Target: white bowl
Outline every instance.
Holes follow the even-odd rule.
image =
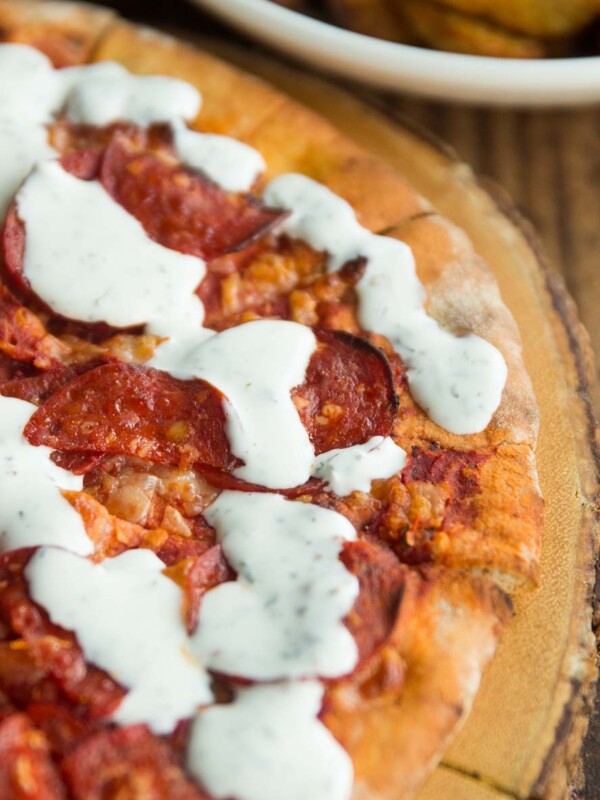
[[[503,59],[441,52],[377,39],[345,30],[284,8],[268,0],[191,0],[244,32],[308,63],[335,73],[381,87],[438,99],[498,105],[527,106],[563,106],[590,103],[600,101],[600,56],[542,60]]]

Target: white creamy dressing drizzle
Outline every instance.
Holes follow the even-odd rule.
[[[188,768],[217,800],[240,798],[244,800],[347,800],[352,792],[353,772],[351,759],[329,732],[316,718],[321,706],[323,688],[317,681],[258,686],[239,690],[233,702],[226,705],[217,705],[199,714],[193,724],[188,751]]]
[[[38,447],[30,445],[23,436],[23,429],[36,408],[33,404],[14,398],[0,397],[0,552],[41,545],[55,545],[82,555],[90,555],[93,551],[93,545],[86,532],[82,519],[61,493],[61,489],[78,491],[82,489],[82,478],[58,467],[50,459],[51,449],[42,446]]]
[[[103,126],[122,119],[142,127],[175,119],[193,119],[199,112],[201,105],[201,97],[197,89],[188,83],[174,78],[151,75],[140,76],[131,74],[122,66],[113,62],[103,62],[93,65],[72,68],[54,73],[66,88],[64,110],[69,119],[75,123]]]
[[[43,126],[30,125],[26,123],[18,124],[4,120],[0,117],[0,226],[4,219],[14,196],[26,175],[30,172],[37,162],[55,157],[55,151],[47,144],[47,132]]]
[[[205,264],[201,259],[166,248],[150,239],[139,222],[111,198],[99,182],[81,180],[69,174],[56,161],[39,164],[26,180],[17,194],[19,214],[27,229],[23,270],[33,290],[55,311],[67,317],[87,322],[106,322],[117,327],[147,324],[151,332],[168,335],[182,327],[200,329],[203,316],[203,305],[194,293],[205,273]]]
[[[258,151],[244,143],[230,137],[214,134],[203,134],[190,129],[179,120],[172,124],[175,151],[179,159],[186,165],[203,173],[209,178],[227,191],[237,192],[249,190],[266,167],[264,159]]]
[[[314,450],[290,395],[291,389],[303,382],[307,366],[316,346],[315,336],[310,329],[297,323],[279,320],[259,320],[232,328],[203,341],[175,339],[158,348],[149,365],[167,371],[179,378],[202,378],[217,387],[226,397],[227,432],[231,451],[246,463],[233,472],[237,477],[270,488],[286,488],[302,484],[309,478],[314,457]]]
[[[268,204],[289,209],[292,213],[281,224],[280,231],[304,240],[317,249],[329,253],[329,270],[334,271],[349,261],[363,256],[367,261],[365,273],[356,287],[359,300],[359,321],[363,328],[386,336],[405,362],[411,394],[437,424],[456,434],[476,433],[486,428],[500,402],[507,375],[506,365],[500,352],[487,341],[473,334],[456,336],[441,327],[424,309],[425,290],[417,277],[412,252],[406,244],[394,239],[373,234],[359,224],[351,206],[324,186],[302,175],[288,174],[276,178],[265,188],[264,199]]]
[[[404,468],[406,461],[406,452],[396,444],[390,437],[374,436],[365,443],[346,448],[336,449],[323,453],[315,458],[312,475],[325,481],[325,490],[334,492],[340,496],[345,496],[355,491],[369,492],[373,480],[390,478]]]
[[[357,538],[349,520],[336,512],[307,503],[287,500],[279,495],[225,491],[203,514],[214,527],[227,559],[238,574],[237,581],[222,584],[205,595],[198,626],[193,637],[192,648],[207,666],[221,673],[259,680],[269,680],[318,676],[333,677],[348,673],[356,665],[357,653],[355,641],[342,621],[351,609],[358,593],[358,580],[346,570],[339,558],[343,543]]]
[[[31,596],[47,610],[53,622],[75,633],[87,660],[108,672],[129,691],[111,718],[120,725],[147,723],[155,733],[170,733],[179,720],[191,716],[199,706],[213,701],[208,675],[189,651],[187,634],[182,615],[182,593],[178,586],[162,573],[165,564],[150,550],[131,550],[97,564],[59,548],[41,548],[33,556],[25,570]]]
[[[2,221],[18,187],[37,161],[55,157],[55,151],[48,145],[45,124],[50,121],[54,97],[54,91],[49,62],[43,54],[29,47],[7,44],[0,46],[0,222]]]

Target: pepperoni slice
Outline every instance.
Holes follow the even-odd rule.
[[[50,334],[36,315],[21,304],[16,298],[4,285],[0,284],[0,352],[15,360],[30,363],[42,369],[47,369],[59,365],[61,356],[68,352],[68,347]]]
[[[0,386],[0,394],[24,400],[39,405],[44,402],[63,386],[69,383],[76,377],[111,361],[111,359],[102,357],[74,366],[64,366],[31,376],[19,377],[8,380]]]
[[[118,363],[102,366],[75,379],[54,394],[32,417],[25,429],[25,435],[32,444],[49,446],[57,450],[131,455],[157,462],[179,466],[185,466],[199,462],[226,470],[234,465],[225,431],[225,417],[219,392],[202,380],[178,380],[164,372],[131,364]]]
[[[388,548],[377,542],[366,539],[346,544],[340,557],[347,569],[355,575],[359,582],[359,595],[353,608],[346,620],[346,625],[354,637],[359,651],[359,668],[388,641],[396,626],[408,579],[408,570]]]
[[[62,771],[74,800],[106,800],[110,797],[139,798],[146,800],[209,800],[207,796],[186,777],[171,747],[150,733],[146,726],[136,725],[100,733],[90,738],[76,748],[62,763]]]
[[[101,182],[114,199],[139,220],[151,238],[167,247],[208,260],[220,255],[238,250],[264,234],[285,217],[287,212],[263,206],[260,201],[247,194],[227,192],[198,173],[164,157],[147,151],[139,151],[125,135],[116,134],[106,149],[100,173]]]
[[[43,731],[48,741],[52,754],[59,757],[63,757],[82,741],[94,732],[94,726],[89,721],[85,721],[73,710],[63,703],[35,701],[26,706],[27,716],[33,721],[36,727]]]
[[[104,718],[113,713],[126,692],[102,670],[86,663],[82,652],[73,634],[51,623],[46,612],[30,599],[23,571],[32,551],[20,550],[0,556],[0,617],[6,625],[26,642],[30,654],[37,663],[43,664],[48,673],[71,701],[85,705],[91,718]]]
[[[38,800],[65,800],[66,796],[62,782],[50,757],[46,740],[43,734],[35,728],[23,713],[15,713],[0,722],[0,797],[4,800],[24,800],[29,797]]]
[[[319,344],[309,364],[304,383],[293,390],[292,395],[300,416],[317,454],[362,443],[375,435],[387,436],[391,431],[398,407],[391,368],[383,352],[363,339],[347,333],[317,328],[315,332]]]

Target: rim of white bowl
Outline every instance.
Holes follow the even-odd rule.
[[[556,106],[589,103],[600,100],[600,55],[558,59],[510,59],[465,55],[432,50],[383,40],[346,30],[291,10],[268,0],[192,0],[241,30],[307,62],[318,65],[344,76],[390,89],[394,89],[432,98],[499,105]]]

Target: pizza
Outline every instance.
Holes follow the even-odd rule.
[[[0,796],[9,800],[398,800],[412,796],[469,712],[485,668],[512,613],[511,594],[536,588],[543,508],[534,461],[538,411],[521,355],[520,335],[492,276],[464,234],[440,216],[402,177],[312,113],[267,85],[206,53],[84,5],[0,0],[0,205],[2,216],[0,310]]]

